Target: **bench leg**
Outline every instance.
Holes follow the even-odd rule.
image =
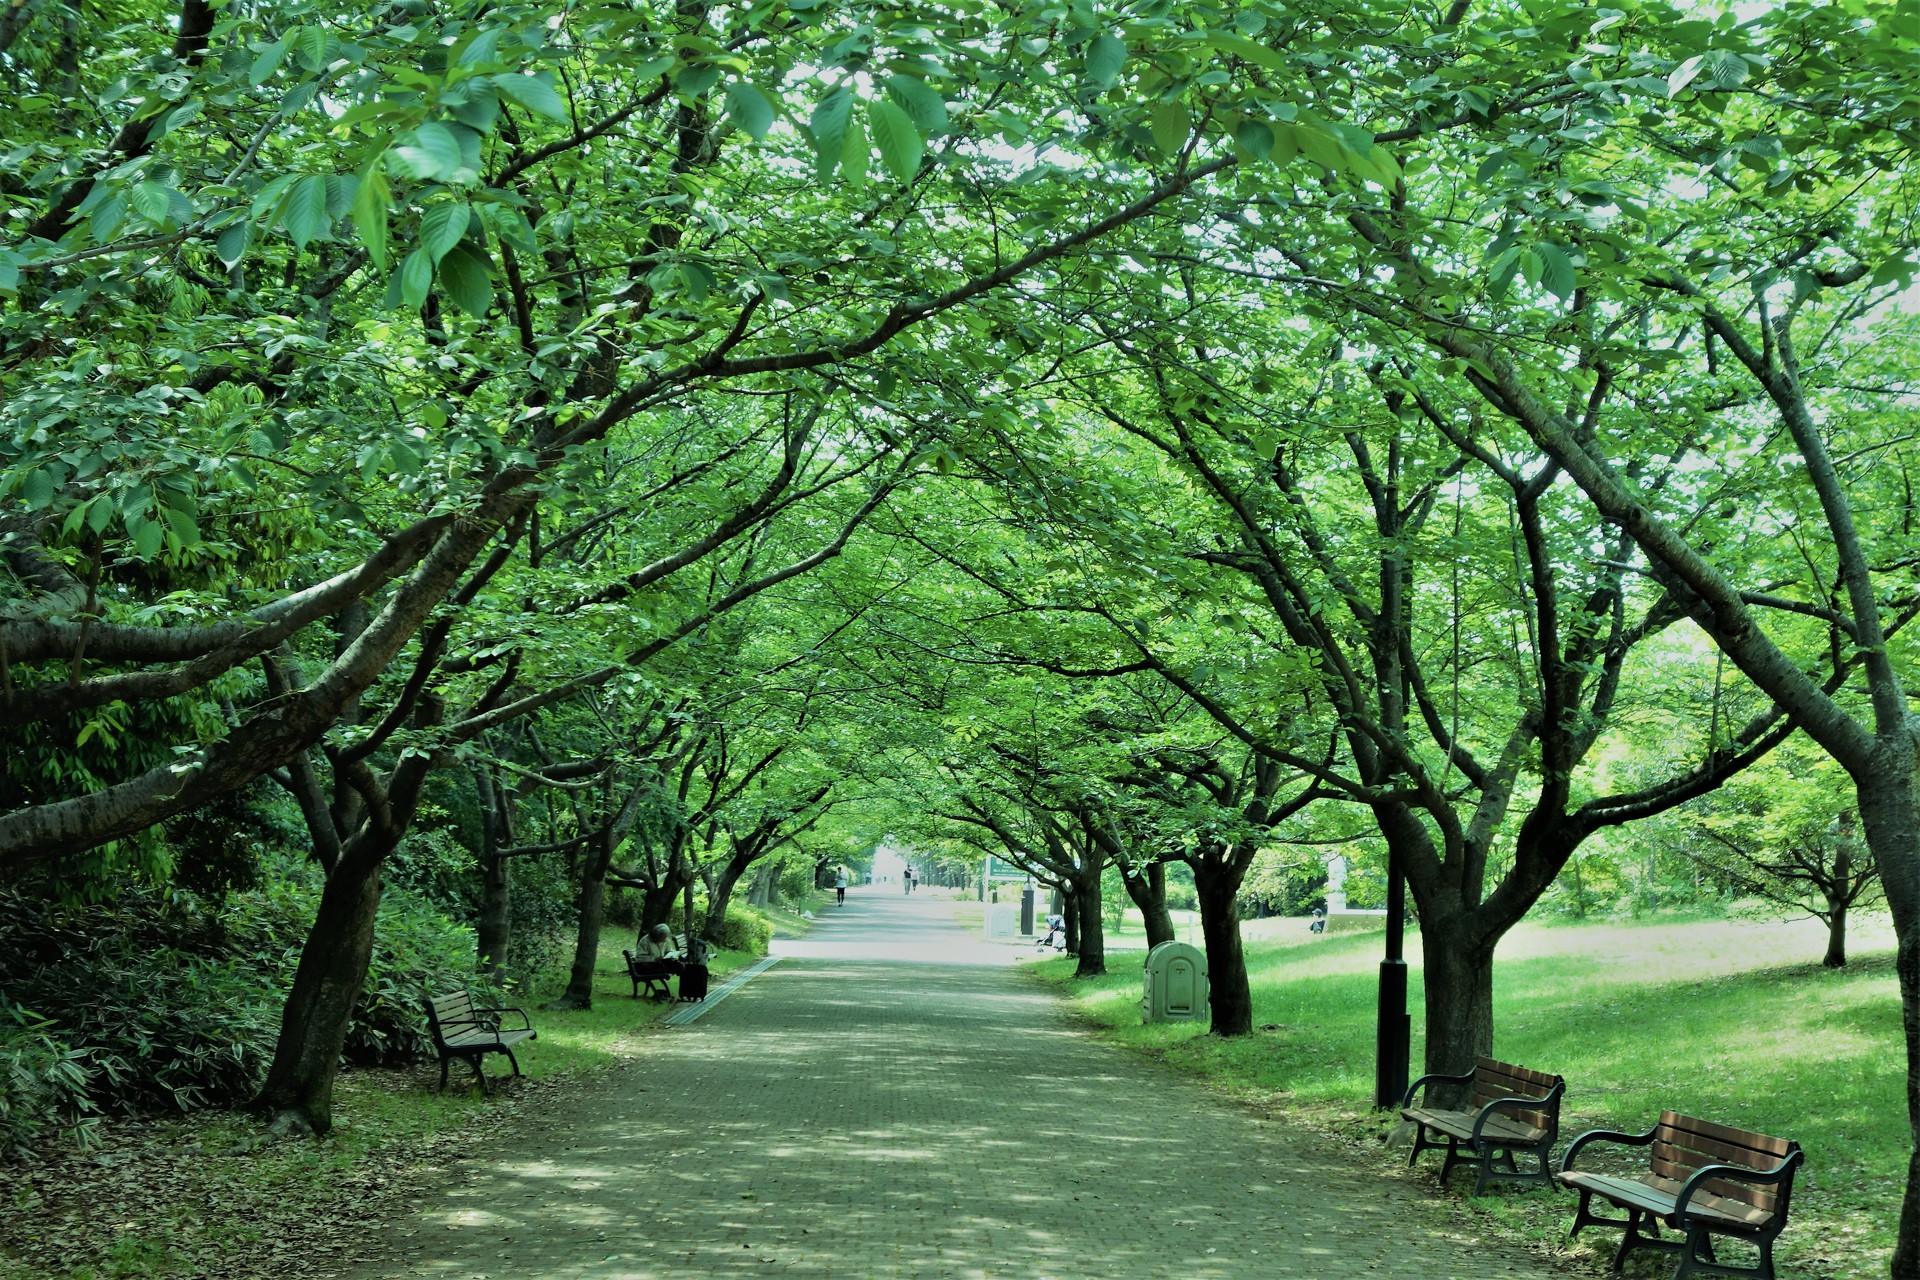
[[[512,1075],[518,1077],[523,1075],[518,1065],[516,1056],[511,1048],[506,1048],[504,1051],[509,1060],[512,1067]]]
[[[1438,1143],[1429,1144],[1425,1140],[1427,1130],[1424,1124],[1416,1122],[1416,1134],[1407,1163],[1409,1168],[1413,1167],[1419,1155],[1425,1150],[1438,1148]]]
[[[1674,1245],[1659,1238],[1658,1221],[1650,1214],[1640,1209],[1628,1209],[1628,1218],[1622,1239],[1613,1259],[1611,1270],[1617,1273],[1622,1271],[1624,1262],[1629,1253],[1636,1248],[1648,1245],[1673,1249]],[[1647,1234],[1642,1234],[1640,1229],[1643,1224],[1647,1229]]]
[[[443,1055],[440,1060],[440,1078],[438,1091],[444,1093],[448,1085],[448,1078],[450,1059],[447,1055]]]

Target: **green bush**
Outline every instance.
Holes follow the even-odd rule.
[[[210,900],[191,893],[130,889],[113,902],[82,910],[17,892],[0,893],[0,1085],[0,1151],[74,1127],[86,1109],[131,1113],[240,1105],[255,1093],[272,1058],[284,1001],[319,902],[320,876],[300,863],[271,867],[258,888]],[[343,1047],[348,1059],[369,1064],[405,1061],[427,1048],[419,992],[467,986],[475,980],[473,935],[416,893],[403,888],[383,896],[370,969]]]
[[[702,924],[701,935],[716,946],[757,956],[766,954],[770,944],[773,928],[771,921],[756,911],[739,905],[730,904],[718,928],[709,928]]]
[[[88,1090],[93,1079],[82,1054],[54,1038],[52,1023],[0,997],[0,1158],[9,1157],[53,1135],[66,1134],[87,1141],[98,1118]]]

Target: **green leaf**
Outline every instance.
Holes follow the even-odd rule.
[[[164,526],[147,519],[143,514],[128,517],[126,523],[133,540],[135,552],[141,558],[151,558],[159,551],[164,542]]]
[[[273,43],[260,47],[250,69],[249,78],[251,84],[258,86],[275,74],[289,49],[292,33],[286,33]]]
[[[1706,70],[1716,86],[1724,90],[1732,90],[1745,83],[1749,77],[1751,68],[1746,59],[1737,53],[1726,50],[1715,50],[1706,54]]]
[[[1166,156],[1176,156],[1189,140],[1191,133],[1191,118],[1186,106],[1181,103],[1164,103],[1155,106],[1150,113],[1149,128],[1156,146]]]
[[[439,281],[446,295],[462,312],[477,319],[484,316],[492,300],[492,290],[489,262],[464,244],[453,247],[439,263]]]
[[[1272,153],[1275,141],[1274,129],[1266,122],[1248,119],[1240,121],[1234,128],[1234,144],[1244,158],[1256,161],[1265,159]]]
[[[815,177],[822,182],[830,179],[840,164],[852,113],[853,99],[849,90],[843,86],[834,90],[816,106],[809,120],[808,131],[812,139],[815,153]]]
[[[1514,276],[1519,269],[1522,250],[1519,246],[1511,246],[1493,260],[1488,269],[1489,277],[1488,297],[1496,304],[1503,300],[1510,288]]]
[[[171,206],[168,187],[161,183],[146,181],[134,185],[129,194],[129,202],[136,213],[157,227],[167,225],[170,220]]]
[[[773,104],[758,87],[745,80],[735,80],[728,85],[726,92],[726,110],[729,117],[741,130],[756,140],[763,140],[771,128],[776,114]]]
[[[546,72],[535,75],[504,74],[493,77],[492,82],[507,98],[528,110],[551,119],[564,120],[569,119],[566,105],[555,90]]]
[[[395,158],[409,176],[422,180],[447,181],[462,167],[462,151],[458,140],[450,128],[440,122],[427,122],[415,129],[393,151]]]
[[[469,41],[454,64],[462,67],[475,66],[499,61],[498,46],[503,33],[501,28],[493,27],[482,30]]]
[[[50,505],[55,491],[55,483],[52,475],[44,469],[39,469],[27,474],[21,488],[23,500],[29,510],[40,510]]]
[[[422,250],[416,249],[407,256],[399,274],[401,299],[409,309],[418,310],[424,303],[432,284],[434,265],[433,260]]]
[[[1270,48],[1242,36],[1219,30],[1208,30],[1202,36],[1203,43],[1222,51],[1230,53],[1254,64],[1278,71],[1289,70],[1288,64],[1282,55]]]
[[[224,229],[216,241],[216,254],[225,266],[232,268],[244,258],[251,244],[253,229],[251,222],[240,221]]]
[[[430,206],[421,217],[419,238],[421,247],[426,251],[433,262],[437,263],[463,238],[469,223],[469,209],[464,203],[442,202]]]
[[[1089,79],[1103,89],[1110,88],[1117,80],[1127,55],[1127,46],[1122,39],[1112,33],[1102,33],[1088,43],[1086,54],[1086,68]]]
[[[1309,159],[1333,171],[1338,172],[1347,168],[1352,159],[1341,145],[1337,137],[1321,123],[1302,121],[1294,127],[1294,136],[1300,150]]]
[[[300,179],[289,192],[280,222],[298,248],[302,249],[313,239],[326,237],[328,221],[327,205],[328,185],[325,176],[310,175]]]
[[[375,266],[385,270],[388,259],[390,189],[377,154],[362,173],[351,214],[358,235]]]
[[[201,540],[197,525],[191,513],[176,507],[169,506],[162,509],[162,514],[176,542],[183,547],[196,546]]]
[[[1273,122],[1272,129],[1274,139],[1272,152],[1269,158],[1276,167],[1284,168],[1298,156],[1300,150],[1297,135],[1297,126],[1287,123]]]
[[[897,73],[886,80],[887,93],[906,113],[924,137],[938,136],[948,130],[949,116],[946,104],[940,93],[918,77]]]
[[[1697,55],[1682,62],[1668,75],[1667,82],[1669,95],[1676,95],[1688,85],[1698,75],[1704,64],[1704,55]]]
[[[856,191],[864,188],[870,164],[870,145],[865,126],[856,118],[849,124],[840,161],[840,169],[847,183]]]
[[[884,163],[897,180],[903,183],[910,182],[917,173],[924,151],[924,144],[912,120],[903,109],[886,100],[869,103],[868,114],[871,131]]]
[[[1549,292],[1564,301],[1570,300],[1575,290],[1577,281],[1576,270],[1569,256],[1558,246],[1542,242],[1534,247],[1541,263],[1540,284]]]

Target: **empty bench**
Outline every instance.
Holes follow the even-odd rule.
[[[1617,1273],[1630,1251],[1645,1248],[1680,1254],[1674,1280],[1701,1271],[1772,1279],[1772,1244],[1786,1223],[1794,1173],[1805,1157],[1797,1143],[1663,1110],[1658,1125],[1641,1135],[1599,1130],[1580,1135],[1567,1150],[1557,1179],[1581,1194],[1570,1236],[1589,1224],[1623,1227],[1625,1232],[1611,1265]],[[1597,1142],[1647,1147],[1647,1170],[1626,1177],[1575,1169],[1574,1162],[1586,1147]],[[1717,1259],[1712,1239],[1717,1235],[1742,1240],[1758,1249],[1758,1264],[1749,1268]],[[1627,1213],[1625,1219],[1604,1217],[1590,1211],[1595,1195]],[[1682,1234],[1678,1241],[1658,1237],[1661,1222]]]
[[[674,999],[669,980],[681,972],[681,962],[664,960],[654,961],[638,959],[629,951],[623,950],[622,954],[626,961],[627,973],[633,985],[633,998],[639,998],[643,988],[650,999],[667,1001]]]
[[[487,1053],[502,1053],[507,1056],[515,1076],[521,1075],[512,1047],[520,1042],[538,1038],[524,1011],[518,1008],[492,1008],[475,1006],[470,990],[439,996],[422,993],[430,1033],[441,1063],[439,1090],[447,1088],[449,1067],[452,1060],[459,1058],[470,1060],[484,1096],[490,1092],[481,1061]],[[519,1028],[502,1028],[502,1015],[517,1014],[523,1025]]]
[[[1456,1163],[1477,1165],[1478,1172],[1473,1194],[1480,1195],[1493,1180],[1536,1182],[1551,1187],[1550,1150],[1558,1135],[1560,1105],[1565,1087],[1564,1078],[1480,1056],[1472,1072],[1461,1075],[1429,1074],[1412,1083],[1403,1101],[1402,1116],[1417,1126],[1409,1167],[1426,1149],[1446,1151],[1439,1178],[1443,1186]],[[1462,1110],[1412,1106],[1421,1088],[1450,1083],[1469,1090],[1469,1101]],[[1538,1170],[1521,1170],[1514,1159],[1517,1152],[1536,1158]]]

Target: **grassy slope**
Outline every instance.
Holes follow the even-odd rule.
[[[537,996],[520,997],[540,1037],[515,1048],[526,1080],[498,1085],[508,1068],[498,1054],[488,1057],[494,1096],[484,1100],[472,1086],[471,1069],[455,1063],[447,1092],[437,1094],[438,1065],[343,1072],[336,1092],[333,1131],[324,1142],[286,1141],[258,1147],[259,1125],[243,1115],[210,1113],[169,1120],[109,1124],[99,1152],[62,1154],[9,1179],[0,1173],[0,1280],[97,1280],[273,1274],[286,1277],[351,1256],[366,1242],[365,1226],[474,1136],[537,1115],[543,1099],[587,1075],[640,1057],[645,1036],[675,1005],[633,1000],[620,951],[631,943],[623,930],[608,930],[597,961],[594,1008],[586,1011],[542,1011]],[[715,983],[756,958],[723,950],[710,960]],[[775,927],[786,935],[805,931],[806,920],[774,911]],[[564,972],[548,976],[543,993],[565,986]]]
[[[1818,967],[1823,935],[1815,923],[1712,922],[1519,927],[1501,946],[1496,969],[1496,1056],[1567,1076],[1565,1137],[1596,1126],[1644,1131],[1665,1107],[1796,1139],[1809,1153],[1780,1250],[1784,1276],[1885,1275],[1907,1155],[1899,1007],[1889,925],[1874,919],[1855,927],[1850,969],[1834,974]],[[1405,1158],[1381,1145],[1391,1121],[1365,1109],[1372,1092],[1374,982],[1382,943],[1377,933],[1313,939],[1300,921],[1257,921],[1247,926],[1257,1035],[1236,1041],[1218,1041],[1184,1025],[1140,1026],[1137,960],[1120,955],[1109,978],[1072,985],[1080,1006],[1116,1040],[1250,1094],[1342,1136],[1361,1138],[1385,1171]],[[1462,1208],[1508,1221],[1543,1244],[1564,1234],[1571,1197],[1505,1193]],[[1415,1076],[1421,1072],[1421,1003],[1417,935],[1410,935]],[[1600,1233],[1578,1253],[1605,1257],[1618,1233]],[[1051,980],[1068,983],[1071,961],[1045,961],[1038,966]]]

